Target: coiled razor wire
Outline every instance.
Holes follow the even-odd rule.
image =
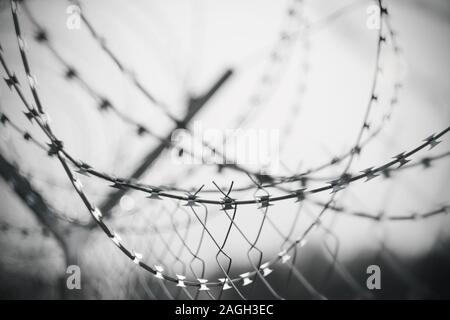
[[[377,85],[381,71],[380,56],[389,36],[393,52],[398,57],[401,51],[397,41],[397,35],[391,26],[387,7],[378,0],[380,24],[372,85],[363,121],[353,147],[347,152],[321,165],[290,176],[279,176],[261,175],[235,166],[230,168],[246,173],[251,183],[246,186],[233,189],[233,181],[228,188],[220,187],[214,182],[211,189],[204,185],[188,190],[174,186],[153,186],[131,179],[104,173],[75,158],[65,149],[64,144],[53,132],[38,94],[36,79],[32,74],[18,16],[18,1],[11,0],[11,10],[22,62],[35,106],[27,101],[17,78],[3,57],[3,47],[0,51],[0,60],[7,77],[5,79],[8,86],[15,91],[26,109],[25,114],[30,121],[36,123],[50,141],[46,146],[14,122],[4,113],[0,114],[0,123],[21,134],[24,140],[35,145],[60,162],[71,184],[98,226],[130,260],[162,281],[172,282],[190,298],[198,298],[199,291],[204,291],[213,299],[210,288],[220,287],[219,299],[225,289],[233,289],[240,297],[245,299],[238,286],[246,286],[259,279],[275,298],[283,299],[271,286],[266,279],[277,263],[290,264],[290,273],[307,288],[314,298],[324,298],[299,272],[295,266],[296,248],[304,246],[309,235],[318,227],[323,228],[328,236],[335,240],[335,249],[325,245],[337,270],[361,296],[365,296],[362,290],[349,273],[337,260],[338,241],[321,220],[326,211],[374,220],[388,219],[394,221],[424,219],[449,212],[449,204],[444,204],[438,208],[408,215],[378,215],[368,212],[357,211],[335,204],[335,195],[357,181],[367,182],[381,175],[387,177],[398,171],[419,166],[430,168],[432,163],[440,159],[446,159],[450,152],[425,157],[409,164],[419,151],[436,147],[450,130],[450,126],[430,135],[414,147],[396,155],[389,161],[363,169],[358,173],[351,173],[350,168],[355,156],[361,154],[365,145],[377,136],[391,116],[393,107],[398,103],[398,92],[401,87],[400,79],[393,83],[393,96],[379,126],[374,129],[370,124],[371,109],[378,100]],[[189,218],[188,226],[176,226],[172,219],[172,239],[178,237],[182,244],[178,253],[174,251],[170,243],[160,236],[168,255],[183,266],[184,273],[173,276],[166,272],[167,267],[163,266],[164,257],[153,256],[162,263],[151,265],[143,261],[145,256],[125,245],[119,233],[136,235],[150,233],[161,236],[164,227],[153,225],[146,227],[128,227],[115,231],[105,223],[106,218],[99,208],[89,199],[77,174],[95,177],[110,183],[112,188],[142,192],[150,201],[161,200],[178,202],[176,211],[185,211]],[[111,111],[126,123],[135,127],[139,135],[148,134],[157,138],[167,147],[176,147],[166,139],[158,137],[150,128],[137,122],[120,111],[104,96],[96,92],[54,48],[46,33],[25,5],[25,12],[37,29],[36,40],[45,44],[64,67],[66,78],[78,80],[85,91],[99,102],[100,110]],[[293,236],[293,227],[286,236],[279,230],[267,214],[269,207],[288,200],[312,203],[320,208],[320,212],[300,236]],[[252,269],[236,277],[231,276],[232,258],[223,250],[230,232],[234,227],[250,246],[247,255]],[[106,43],[83,13],[81,17],[92,36],[124,75],[132,76],[131,80],[142,93],[180,127],[180,120],[171,114],[162,102],[158,101],[123,64],[108,47]],[[251,241],[234,221],[239,206],[256,205],[263,216],[256,239]],[[263,254],[256,244],[266,220],[284,240],[281,251],[274,257],[262,261]],[[202,240],[206,236],[210,237],[217,248],[216,260],[224,276],[217,280],[205,279],[205,262],[198,256]],[[219,243],[207,227],[208,205],[215,205],[223,211],[230,222],[223,242]],[[203,230],[198,248],[190,248],[180,230],[189,231],[192,213]],[[186,264],[178,258],[186,248],[192,256],[190,267],[193,275],[192,262],[197,259],[203,265],[201,274],[195,279],[186,277]],[[4,231],[18,232],[24,236],[43,234],[45,229],[30,229],[19,227],[3,222],[0,227]],[[330,178],[318,177],[311,174],[346,161],[345,166],[340,174]],[[255,189],[254,198],[235,198],[230,193]],[[327,202],[312,200],[311,195],[328,192],[332,195]],[[291,190],[283,185],[298,181],[302,182],[303,188]],[[272,195],[266,190],[272,186],[285,193],[281,195]],[[329,181],[313,188],[306,184],[310,181]],[[256,265],[249,255],[253,250],[259,253]],[[70,224],[83,224],[73,219],[57,216]],[[204,197],[206,193],[217,193],[224,197],[218,198]],[[199,288],[194,297],[187,291],[187,287]],[[226,268],[218,260],[219,255],[228,261]],[[174,298],[162,282],[162,287],[167,296]],[[288,9],[288,15],[294,15],[298,7]],[[237,122],[244,123],[250,112]],[[203,147],[214,149],[209,144]],[[203,210],[204,218],[199,214]]]

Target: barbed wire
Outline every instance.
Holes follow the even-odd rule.
[[[392,106],[396,104],[398,100],[398,89],[402,86],[396,81],[394,95],[391,100],[390,111],[383,116],[383,122],[377,130],[374,130],[374,134],[369,136],[367,140],[359,146],[354,147],[347,153],[340,157],[335,157],[328,163],[322,166],[305,171],[305,173],[300,174],[295,177],[282,177],[276,182],[271,182],[272,185],[275,185],[286,182],[291,182],[300,180],[304,183],[309,180],[314,180],[314,177],[305,177],[307,175],[332,165],[340,163],[344,159],[354,153],[361,154],[362,147],[372,139],[380,132],[385,120],[389,119],[392,111]],[[36,39],[40,42],[45,43],[56,57],[69,70],[74,70],[61,56],[54,48],[51,44],[47,35],[43,28],[38,24],[25,5],[24,7],[26,13],[32,22],[39,30],[36,34]],[[99,98],[101,95],[95,93],[95,91],[91,86],[87,85],[86,81],[81,78],[76,71],[74,72],[67,72],[72,76],[69,78],[78,78],[88,92]],[[273,181],[277,178],[267,175],[260,175],[255,172],[251,172],[238,166],[233,165],[231,168],[236,169],[245,173],[249,173],[263,180]],[[120,112],[117,108],[113,107],[119,117],[124,116],[124,121],[137,126],[139,132],[143,128],[146,130],[144,126],[135,122],[124,114]],[[395,43],[395,34],[390,27],[390,34],[393,39],[392,41]],[[378,100],[379,97],[375,96],[373,89],[372,96],[374,101]],[[386,38],[380,35],[380,42],[386,42]],[[250,185],[239,190],[247,190],[252,187]],[[216,191],[214,188],[210,190],[205,190],[205,192],[212,192],[211,190]],[[379,53],[377,56],[377,65],[379,62]],[[369,129],[370,125],[366,123],[366,129]],[[160,140],[167,142],[169,140],[161,138]],[[379,66],[377,70],[381,73],[381,67]],[[398,55],[399,50],[395,50],[396,54]],[[213,147],[209,149],[217,150]],[[187,153],[192,155],[188,150]],[[297,10],[292,8],[289,10]],[[396,44],[394,48],[398,47]],[[102,97],[101,100],[105,100]],[[172,146],[171,142],[168,142]]]
[[[95,31],[92,25],[83,14],[83,21],[86,21],[89,26],[89,30],[96,35],[94,37],[96,41],[100,41],[100,45],[105,52],[122,67],[123,63],[119,61],[119,60],[106,45],[103,37],[99,36],[97,31]],[[51,44],[44,30],[35,20],[31,15],[30,10],[25,10],[27,14],[30,18],[34,25],[38,27],[37,38],[41,42],[48,46],[53,53],[55,50]],[[241,171],[245,173],[249,173],[257,177],[272,180],[276,178],[268,175],[261,175],[256,172],[251,172],[247,169],[245,169],[240,166],[236,166],[235,162],[234,162],[229,159],[224,162],[228,164],[224,167]],[[324,166],[321,166],[317,169],[308,170],[306,174],[309,174],[318,170],[325,168],[329,165],[338,164],[344,158],[348,156],[352,152],[360,153],[363,146],[359,146],[354,150],[350,150],[347,154],[340,157],[335,157],[328,163]],[[400,82],[395,82],[395,93],[391,100],[391,107],[398,102],[398,90],[401,86]],[[219,149],[202,141],[204,146],[214,152],[215,155],[223,156]],[[287,36],[287,32],[281,32],[281,36],[280,41],[284,42],[288,40],[296,39],[298,36]],[[289,8],[287,15],[292,18],[297,16],[298,9],[296,6]],[[146,127],[138,123],[134,123],[137,129],[137,132],[144,130],[144,132]],[[383,123],[390,118],[391,110],[383,115]],[[245,111],[241,117],[248,119],[252,111]],[[373,139],[380,131],[377,129],[367,140]],[[241,127],[247,120],[239,121],[235,127]],[[177,150],[185,152],[189,155],[193,156],[193,154],[185,149],[180,148]],[[272,55],[279,57],[278,51],[279,50],[274,49]],[[267,82],[263,79],[272,77],[266,74],[260,82]],[[70,65],[63,60],[63,64],[69,69],[71,69]],[[59,60],[62,60],[61,56],[55,53]],[[95,90],[90,87],[89,92],[95,92]],[[294,1],[294,3],[300,4],[303,1]],[[337,16],[342,12],[339,9],[336,14]],[[130,119],[128,118],[124,120],[130,124]],[[279,179],[283,181],[290,178],[281,178]],[[381,41],[387,41],[384,36]],[[370,125],[367,123],[366,125],[368,130]],[[396,49],[396,54],[398,57],[399,53]],[[378,99],[378,97],[374,97],[374,101]],[[75,73],[77,78],[81,77]],[[394,33],[390,35],[394,38]],[[83,79],[82,83],[87,83]],[[383,125],[380,125],[379,129],[381,129]],[[177,146],[170,145],[170,147],[175,147]],[[133,120],[131,120],[131,124],[133,124]],[[233,166],[229,164],[233,162]],[[125,73],[122,68],[119,68]],[[381,66],[379,70],[381,73]],[[168,139],[163,140],[167,142]],[[105,108],[100,109],[107,110]],[[257,105],[260,106],[259,102]],[[259,101],[263,99],[258,99]]]
[[[370,97],[366,109],[363,121],[351,151],[342,159],[329,165],[348,159],[342,172],[327,184],[312,188],[306,187],[294,190],[284,189],[285,195],[271,195],[266,188],[289,182],[299,181],[305,178],[305,174],[279,178],[280,180],[264,185],[260,179],[255,180],[252,174],[246,173],[253,184],[253,188],[245,187],[241,190],[254,189],[253,199],[236,199],[232,196],[233,182],[226,192],[213,181],[216,191],[223,195],[222,199],[201,197],[201,192],[206,192],[204,185],[183,195],[173,192],[182,190],[170,186],[165,190],[159,187],[152,187],[130,179],[120,178],[98,171],[85,163],[74,158],[65,149],[62,142],[52,131],[37,91],[35,77],[31,74],[17,13],[17,0],[11,0],[11,9],[22,62],[36,108],[26,100],[16,76],[7,66],[0,46],[0,60],[7,77],[6,82],[10,88],[14,90],[27,110],[25,114],[29,120],[37,124],[50,141],[47,146],[35,139],[23,129],[12,122],[4,113],[0,114],[1,124],[10,126],[28,141],[59,160],[71,184],[97,224],[119,249],[126,256],[141,268],[153,274],[156,278],[174,283],[190,298],[197,298],[201,291],[206,292],[210,298],[214,298],[209,289],[216,287],[220,288],[219,299],[224,290],[233,288],[240,297],[246,299],[237,286],[244,287],[259,280],[275,298],[283,299],[265,279],[277,262],[289,266],[290,274],[307,287],[313,297],[324,298],[306,279],[295,266],[295,258],[298,247],[304,246],[307,236],[320,226],[335,242],[335,249],[325,244],[333,267],[350,286],[360,295],[364,294],[349,272],[338,262],[337,255],[339,241],[327,227],[322,224],[321,220],[327,210],[356,217],[362,217],[374,220],[411,220],[432,217],[436,215],[449,212],[449,205],[408,215],[375,216],[368,212],[356,211],[335,204],[335,196],[356,181],[369,181],[381,175],[390,177],[391,172],[419,166],[429,168],[434,161],[446,158],[450,152],[423,158],[413,163],[409,163],[415,155],[426,148],[432,149],[440,143],[440,139],[450,131],[450,126],[424,139],[422,143],[393,157],[379,165],[370,167],[357,173],[349,173],[354,159],[361,151],[364,136],[369,134],[369,119],[373,105],[379,100],[376,93],[380,68],[380,54],[386,39],[383,33],[383,23],[390,32],[395,53],[401,51],[396,41],[396,34],[390,26],[388,10],[379,2],[381,26],[379,30],[375,68]],[[152,267],[143,261],[143,255],[130,249],[124,243],[119,234],[105,223],[101,212],[89,199],[76,173],[96,177],[111,183],[113,188],[139,191],[148,195],[149,200],[160,200],[164,198],[175,201],[179,210],[183,201],[191,224],[191,212],[201,226],[201,236],[196,249],[192,250],[185,240],[186,236],[179,233],[178,226],[171,222],[174,232],[171,239],[177,237],[182,244],[179,250],[186,250],[193,256],[188,266],[196,279],[188,279],[186,275],[186,263],[179,258],[181,252],[176,253],[169,242],[162,237],[160,227],[152,224],[149,228],[153,235],[157,235],[167,249],[164,255],[152,254],[157,264]],[[289,199],[299,202],[309,201],[319,206],[320,211],[313,221],[299,237],[292,237],[294,228],[286,235],[279,231],[267,213],[270,206]],[[230,274],[232,259],[224,250],[231,228],[238,230],[250,247],[246,253],[252,270],[233,278]],[[235,214],[239,206],[256,204],[263,216],[258,228],[257,236],[252,242],[235,223]],[[258,248],[257,243],[266,220],[283,239],[282,250],[263,264],[262,250]],[[205,278],[206,262],[200,257],[199,252],[206,234],[217,248],[216,261],[225,277],[211,282]],[[207,227],[208,211],[207,205],[217,205],[230,221],[222,245]],[[165,255],[169,255],[183,266],[184,274],[168,275],[163,264]],[[311,201],[309,196],[330,191],[329,201],[325,202]],[[127,71],[102,41],[102,48],[125,74]],[[192,267],[193,261],[199,261],[202,266],[201,274],[197,274]],[[173,298],[172,294],[165,286],[164,281],[160,281],[161,288],[169,298]],[[394,97],[391,102],[391,108],[396,102],[397,90],[401,85],[397,82],[394,87]],[[254,250],[260,253],[256,265],[249,255]],[[228,261],[227,266],[223,267],[218,258],[222,254]],[[185,287],[197,288],[196,294],[192,297]],[[89,28],[89,23],[83,18],[95,39],[100,40],[99,35]],[[204,210],[204,219],[200,217],[197,211],[199,207]],[[151,94],[147,93],[149,99],[158,104]],[[5,224],[7,230],[16,230],[12,226]],[[391,117],[388,112],[382,120]],[[136,229],[131,228],[132,232],[138,233]],[[183,229],[189,231],[189,226]],[[173,219],[173,212],[169,217]]]
[[[233,200],[233,205],[252,204],[257,204],[263,201],[269,203],[289,199],[297,199],[301,197],[325,191],[332,189],[333,192],[337,192],[352,182],[366,178],[366,181],[373,179],[380,173],[386,174],[394,166],[398,164],[402,166],[410,161],[408,158],[428,146],[433,149],[439,143],[438,139],[450,130],[450,126],[437,134],[433,134],[424,140],[425,142],[412,150],[408,152],[403,152],[395,156],[393,160],[377,167],[372,167],[362,170],[360,175],[341,178],[337,181],[330,181],[328,186],[321,187],[310,190],[301,189],[294,191],[289,195],[275,197],[262,200]],[[224,201],[203,199],[198,198],[196,194],[184,196],[176,195],[145,187],[129,182],[124,182],[127,180],[120,178],[116,178],[100,173],[84,164],[73,160],[61,147],[61,151],[81,172],[93,175],[109,181],[113,183],[113,187],[118,188],[128,188],[148,193],[155,199],[162,197],[170,198],[195,203],[213,204],[220,205],[225,205]],[[0,53],[0,58],[10,79],[15,77],[7,68],[2,55]],[[55,145],[51,145],[48,152],[50,156],[53,153]],[[34,112],[30,106],[29,114]],[[39,116],[32,116],[36,119],[39,119]],[[18,88],[17,83],[13,86]],[[24,103],[28,104],[24,98]]]
[[[432,210],[428,212],[420,214],[414,213],[410,215],[400,214],[402,215],[385,214],[382,216],[372,213],[358,211],[352,212],[345,208],[333,206],[332,205],[328,208],[336,212],[353,216],[378,220],[385,218],[389,220],[404,220],[428,217],[440,213],[446,212],[448,205],[443,205],[440,209]],[[425,169],[431,168],[435,161],[443,159],[450,156],[450,151],[449,151],[433,156],[428,156],[416,161],[408,163],[402,166],[395,168],[387,168],[381,172],[385,178],[390,178],[396,172],[415,167],[421,166]],[[28,132],[20,128],[20,126],[11,121],[5,113],[0,112],[0,124],[4,126],[8,125],[19,134],[27,141],[34,144],[46,153],[49,151],[49,147],[33,138]],[[131,227],[120,230],[123,234],[124,231],[133,230],[137,233],[145,233],[150,230],[147,228],[133,228]],[[68,222],[80,225],[85,225],[81,221],[64,216],[59,218]],[[48,186],[56,186],[60,188],[66,188],[72,191],[72,187],[68,186],[55,184],[54,182],[42,181]],[[323,202],[313,200],[305,197],[305,200],[309,201],[317,205],[326,206]],[[27,178],[33,181],[34,177],[28,173]],[[163,227],[159,227],[152,231],[157,232]],[[221,189],[216,185],[219,191],[225,195]],[[229,203],[227,208],[231,208]]]

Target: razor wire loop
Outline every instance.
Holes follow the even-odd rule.
[[[0,112],[0,123],[5,126],[8,125],[22,136],[25,140],[30,142],[46,152],[50,149],[45,145],[36,139],[28,132],[22,129],[18,125],[11,121],[9,117],[4,113]],[[408,168],[421,165],[425,168],[429,168],[433,162],[442,158],[449,156],[450,152],[446,152],[436,156],[429,156],[425,157],[411,165],[400,166],[399,168],[385,169],[383,174],[388,177],[394,172],[398,171],[404,168]],[[374,167],[370,167],[362,171],[366,176],[366,182],[379,176],[380,175],[374,172]],[[88,171],[91,167],[85,163],[81,163],[75,172],[89,177]],[[435,136],[434,134],[422,141],[428,141],[430,146],[429,149],[430,150],[440,143]],[[152,187],[152,189],[148,192],[151,193],[150,199],[156,199],[160,200],[163,199],[157,195],[163,190]],[[111,187],[118,188],[125,188],[126,186],[125,182],[115,178]],[[301,199],[305,197],[304,192],[307,188],[302,188],[302,189],[295,191]],[[224,199],[225,202],[229,202],[229,199]],[[308,177],[304,177],[305,180]],[[218,188],[217,184],[215,188]]]
[[[376,67],[377,66],[372,88],[372,92],[371,103],[378,100],[378,96],[376,96],[374,92],[376,87],[376,83],[378,75],[381,71],[381,67],[379,65],[379,61],[381,45],[381,42],[386,42],[384,36],[384,41],[380,41],[382,36],[380,27],[378,51]],[[401,85],[400,83],[395,83],[394,88],[395,86],[395,95],[392,99],[390,104],[391,108],[396,104],[397,100],[396,94]],[[360,146],[357,145],[353,148],[349,152],[348,156],[353,156],[356,152],[360,153]],[[383,115],[383,121],[390,119],[390,113]],[[367,120],[364,123],[363,128],[368,130],[370,126],[368,125]],[[388,29],[392,31],[390,24],[387,24]],[[394,37],[395,33],[390,31],[391,36]],[[337,163],[335,158],[332,164]],[[398,50],[393,50],[397,53],[398,53]],[[270,175],[268,178],[273,179]],[[381,6],[381,2],[379,2],[379,6]],[[393,42],[396,43],[396,42],[393,38]]]
[[[392,162],[388,163],[383,166],[376,169],[377,170],[382,170],[394,164],[400,163],[399,164],[403,165],[407,157],[419,151],[425,146],[431,145],[431,141],[428,141],[423,144],[415,149],[411,151],[407,154],[403,153],[401,157],[396,157]],[[135,258],[134,254],[130,254],[128,250],[121,244],[121,238],[116,233],[108,232],[113,241],[127,256]],[[75,182],[70,170],[65,160],[63,149],[56,151],[56,153],[66,171],[68,176],[72,179],[72,182]],[[49,128],[49,124],[43,125],[44,122],[40,115],[35,119],[41,127],[43,131],[47,134],[52,142],[54,137]],[[88,206],[86,201],[87,199],[82,192],[77,189],[79,192],[81,197],[87,206]],[[436,137],[437,138],[448,132],[450,128],[447,129],[438,134]],[[14,6],[15,0],[11,0],[13,16],[15,16]],[[349,183],[350,182],[360,179],[360,176],[349,179]],[[35,88],[34,82],[30,82],[30,87],[34,93],[33,89]],[[20,50],[22,55],[24,64],[25,64],[26,56],[24,59],[24,51]],[[195,285],[202,287],[202,279],[198,279],[200,282]],[[317,226],[318,222],[315,222],[307,231],[311,230],[313,226]],[[16,31],[18,34],[18,38],[20,38],[20,32],[16,26]],[[106,233],[110,230],[105,226],[106,230],[104,230]],[[22,50],[23,46],[19,42],[19,46]],[[156,272],[154,269],[152,273],[156,274],[157,270]],[[139,265],[142,265],[142,262],[139,262]],[[16,90],[17,92],[17,85],[15,85]],[[167,280],[167,275],[166,277],[162,277]],[[18,21],[16,17],[15,22]],[[17,26],[17,23],[14,24]],[[174,280],[173,278],[170,279]]]
[[[51,52],[67,70],[64,76],[68,79],[78,78],[82,88],[89,93],[88,94],[98,101],[98,109],[101,111],[110,111],[125,123],[134,126],[137,134],[140,136],[148,134],[163,143],[168,147],[178,149],[180,154],[185,152],[186,150],[178,147],[171,142],[153,132],[151,129],[126,115],[121,111],[107,98],[99,93],[88,84],[78,73],[56,50],[49,42],[48,38],[44,41],[42,40],[38,42],[44,42]],[[25,11],[32,23],[41,30],[43,29],[37,22],[26,7],[25,5]],[[177,128],[186,128],[182,121],[176,119],[172,119],[177,124]],[[245,169],[236,166],[236,168],[245,171]],[[193,156],[195,155],[190,152],[186,152]],[[209,148],[213,148],[214,147],[204,145]]]
[[[450,127],[437,134],[433,134],[433,139],[425,139],[425,143],[411,151],[407,154],[403,153],[394,158],[394,160],[376,168],[371,167],[369,172],[367,168],[364,173],[351,178],[349,183],[362,178],[372,177],[375,174],[380,172],[385,175],[389,175],[390,168],[393,164],[402,163],[404,164],[405,159],[421,150],[426,146],[436,145],[437,138],[438,139],[449,131]],[[97,171],[85,163],[75,160],[60,145],[59,150],[66,156],[68,160],[85,174],[90,174],[107,180],[111,182],[116,182],[118,179],[108,175]],[[191,200],[191,204],[193,199],[164,192],[160,192],[158,196],[172,198],[180,200]],[[150,189],[132,184],[127,184],[127,187],[149,193],[151,193],[151,189]],[[196,199],[195,202],[209,204],[221,204],[221,202],[216,200],[200,199]],[[270,201],[278,201],[296,197],[296,193],[290,195],[274,197]],[[250,204],[260,202],[256,200],[236,200],[234,204]],[[25,105],[31,113],[35,114],[21,93],[18,93]],[[54,137],[52,133],[48,131],[48,128],[44,127],[43,129],[53,142],[58,141]],[[322,187],[311,190],[307,193],[317,193],[330,188],[328,187]],[[33,119],[37,120],[37,123],[41,126],[40,116],[34,116]],[[6,67],[2,54],[0,54],[3,66]],[[14,87],[17,92],[21,92],[19,88],[16,84]],[[10,73],[9,69],[5,68],[5,69],[9,75]]]
[[[354,147],[350,149],[349,153],[345,153],[341,156],[332,158],[331,162],[306,171],[304,173],[298,174],[295,176],[277,179],[280,181],[275,182],[273,177],[267,176],[266,182],[269,181],[270,183],[266,184],[267,187],[271,186],[275,186],[282,183],[296,181],[300,180],[305,187],[308,179],[317,180],[321,180],[311,176],[306,177],[305,175],[309,175],[313,172],[319,171],[329,166],[339,163],[347,157],[360,153],[362,146],[368,144],[376,135],[380,133],[384,123],[391,118],[392,108],[397,104],[398,100],[398,91],[403,85],[397,81],[394,85],[394,94],[391,99],[389,112],[385,114],[382,118],[382,123],[365,141]],[[387,24],[388,29],[391,30],[390,35],[391,35],[394,46],[397,46],[396,41],[395,34],[392,30],[390,24]],[[363,129],[369,130],[371,128],[370,124],[366,120],[363,125]],[[251,187],[242,187],[235,189],[239,191],[242,190],[247,190]],[[381,68],[377,67],[377,72],[381,72]],[[204,192],[211,192],[211,190],[204,190]],[[395,50],[397,58],[398,58],[398,52]],[[258,178],[260,176],[255,176]]]
[[[39,37],[40,41],[45,43],[53,54],[67,69],[66,78],[70,79],[76,77],[81,83],[83,88],[92,96],[99,101],[99,111],[108,111],[110,110],[123,121],[128,124],[135,126],[137,134],[141,136],[146,133],[157,139],[168,147],[177,149],[180,155],[185,152],[192,156],[195,155],[191,152],[186,152],[187,150],[178,147],[171,142],[161,137],[154,133],[147,127],[124,114],[116,107],[112,104],[110,100],[97,93],[85,80],[81,78],[75,70],[69,64],[54,48],[49,42],[48,37],[45,37],[45,41],[42,37]],[[236,163],[228,161],[222,153],[218,152],[216,148],[203,141],[202,142],[203,146],[209,149],[226,160],[226,163]],[[31,21],[39,30],[43,30],[43,29],[34,18],[24,4],[26,13]],[[256,175],[256,172],[250,172],[249,170],[235,164],[231,166],[229,165],[226,167]],[[183,128],[187,130],[187,128],[183,121],[174,118],[169,116],[177,124],[177,128]],[[114,62],[119,62],[117,58],[113,58]],[[106,49],[107,53],[111,53],[109,49]],[[143,88],[143,86],[139,84],[139,87]],[[68,78],[67,75],[71,75]]]
[[[138,134],[142,134],[145,132],[149,133],[151,131],[139,124],[136,124]],[[111,103],[107,100],[103,99],[101,105],[101,109],[106,109],[111,108]],[[36,21],[32,18],[28,10],[25,10],[34,24],[39,26]],[[60,60],[67,65],[58,54],[57,57],[59,57],[59,61]],[[354,151],[355,153],[355,148],[353,148],[350,152],[351,155]],[[232,166],[229,168],[232,168],[242,170],[242,168],[237,168]],[[165,141],[165,143],[168,143],[168,146],[173,147],[169,142]],[[271,178],[267,180],[272,182],[272,178],[269,176],[266,177]],[[122,119],[125,120],[126,116],[123,115]],[[336,161],[331,161],[333,162],[333,164],[338,162]],[[284,179],[281,179],[280,183],[282,183]],[[248,171],[244,170],[242,171],[246,172]],[[121,113],[117,110],[116,115],[118,111],[119,113]],[[54,52],[54,49],[51,51]],[[92,88],[91,91],[93,91]],[[397,88],[397,83],[396,86]],[[361,147],[356,147],[359,148]],[[332,159],[335,160],[337,159]]]
[[[106,109],[111,108],[111,105],[109,101],[107,100],[102,100],[102,102],[100,106],[102,109]],[[148,132],[150,131],[141,125],[137,124],[137,130],[138,134],[143,134],[144,132]],[[28,10],[25,10],[26,12],[29,16],[33,23],[39,27],[38,23],[37,23]],[[64,61],[58,54],[57,57],[59,57],[59,60],[62,60],[63,64],[65,62]],[[124,120],[126,120],[122,118],[124,117],[120,117]],[[54,52],[54,49],[51,50]],[[68,64],[66,63],[64,64],[66,65]],[[91,91],[93,91],[92,88]],[[182,150],[183,149],[179,150],[182,151]]]
[[[88,165],[84,163],[73,160],[62,147],[57,141],[57,139],[54,139],[59,151],[63,152],[74,165],[84,174],[89,173],[99,177],[105,178],[112,182],[116,182],[117,179],[109,177],[94,170]],[[372,167],[363,171],[363,175],[356,176],[358,180],[363,176],[371,178],[375,173],[381,172],[386,175],[388,175],[388,171],[392,165],[398,162],[404,165],[406,158],[404,151],[403,153],[394,158],[394,162],[389,165],[384,165],[375,169]],[[448,132],[449,128],[448,128],[438,134],[433,134],[432,139],[428,138],[424,140],[426,142],[411,153],[406,156],[409,156],[419,151],[426,146],[436,146],[436,140]],[[194,200],[182,197],[165,193],[161,193],[161,196],[172,197],[181,200]],[[198,199],[197,202],[211,204],[221,204],[220,202],[212,200],[206,200]],[[235,204],[244,204],[255,203],[254,201],[248,200],[238,200]],[[130,184],[128,186],[137,190],[145,191],[151,193],[149,190]],[[26,103],[26,100],[22,99],[22,100],[33,114],[31,107]],[[41,117],[32,117],[40,124],[39,119]],[[283,199],[291,198],[292,196],[285,196],[280,198]],[[0,57],[5,68],[4,60],[0,53]],[[319,192],[324,188],[320,188],[312,193]],[[17,85],[15,85],[16,91],[20,91]],[[271,200],[278,201],[279,197]],[[44,132],[48,133],[44,127]],[[351,179],[350,183],[356,179]],[[8,69],[7,73],[9,73]],[[296,196],[295,192],[294,196]]]
[[[445,210],[448,210],[448,206],[444,205],[443,207],[437,210],[426,213],[420,215],[424,218],[430,216],[432,216],[438,213],[442,213],[447,211]],[[417,216],[418,215],[413,215],[409,216],[401,215],[397,217],[391,217],[391,215],[387,215],[388,219],[393,220],[405,220],[413,218]],[[377,217],[373,217],[373,215],[358,213],[360,212],[355,212],[354,214],[355,216],[366,217],[373,219],[377,219]],[[342,212],[342,208],[333,207],[331,208],[335,211]]]
[[[106,44],[106,40],[97,33],[90,21],[89,22],[85,16],[80,9],[80,16],[83,21],[86,25],[90,33],[94,39],[98,42],[100,46],[103,50],[108,56],[124,74],[130,76],[133,83],[144,95],[148,99],[157,106],[161,108],[168,117],[177,124],[177,128],[182,128],[186,129],[188,133],[191,133],[185,125],[183,121],[180,120],[175,117],[168,111],[166,106],[161,102],[156,100],[153,96],[138,80],[134,75],[134,72],[131,71],[124,68],[123,64]],[[212,151],[216,154],[222,157],[226,160],[225,156],[221,153],[217,152],[217,148],[211,146],[203,141],[201,141],[202,145]],[[139,125],[138,128],[138,132],[146,132],[149,130],[140,125]],[[249,171],[236,165],[231,166],[232,168],[241,170],[245,172]],[[173,145],[170,142],[166,141],[164,142],[170,147]],[[79,7],[80,5],[79,1],[68,0],[76,3]],[[182,153],[186,150],[182,149],[179,149],[180,153]],[[231,163],[227,159],[226,163]]]

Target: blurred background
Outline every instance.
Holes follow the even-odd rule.
[[[212,180],[226,193],[233,180],[232,199],[254,199],[260,195],[285,195],[287,190],[321,187],[340,175],[349,163],[349,172],[354,173],[390,162],[395,155],[417,148],[428,137],[447,128],[450,122],[450,61],[450,4],[447,0],[382,1],[389,13],[380,17],[377,1],[269,0],[80,1],[20,0],[18,16],[29,62],[37,83],[37,90],[55,135],[62,140],[66,151],[101,172],[126,178],[133,176],[141,183],[160,187],[180,195],[203,188],[197,196],[208,199],[223,199]],[[13,88],[4,81],[0,84],[0,112],[9,118],[0,125],[1,178],[0,183],[0,297],[7,299],[228,299],[232,298],[343,299],[422,299],[450,297],[449,215],[450,187],[449,139],[445,134],[435,148],[414,153],[405,169],[388,172],[366,183],[356,182],[334,195],[327,190],[298,203],[290,199],[263,208],[253,205],[238,206],[236,210],[223,210],[217,205],[190,207],[175,199],[149,200],[146,193],[113,189],[110,182],[88,175],[79,175],[89,199],[101,208],[108,226],[117,231],[128,246],[143,254],[143,259],[149,266],[162,266],[165,274],[215,282],[226,273],[232,280],[281,254],[293,245],[288,262],[275,261],[272,273],[263,279],[252,277],[253,283],[224,291],[216,287],[205,293],[196,287],[180,288],[170,281],[163,281],[132,263],[94,223],[58,161],[23,136],[25,132],[44,144],[49,142],[37,125],[24,117],[24,107]],[[176,148],[164,147],[149,161],[161,145],[161,139],[177,128],[193,129],[196,124],[207,130],[274,130],[279,133],[277,170],[269,175],[251,174],[218,164],[201,164],[179,161],[193,146],[188,144]],[[3,57],[18,80],[27,100],[33,100],[18,48],[9,0],[0,1],[0,41]],[[67,290],[67,265],[80,265],[82,290]],[[319,167],[308,178],[260,189],[252,180],[265,184]],[[366,286],[369,265],[381,266],[381,290],[369,290]],[[332,196],[336,210],[327,209],[320,217],[320,226],[299,243],[294,243],[314,222]],[[349,156],[364,123],[368,124],[358,152]],[[242,164],[250,172],[262,172],[258,165]],[[44,200],[38,207],[30,195]]]

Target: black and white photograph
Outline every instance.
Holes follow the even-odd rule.
[[[450,0],[0,0],[0,300],[171,300],[170,315],[178,319],[231,315],[255,319],[266,314],[281,319],[276,300],[450,300]]]

